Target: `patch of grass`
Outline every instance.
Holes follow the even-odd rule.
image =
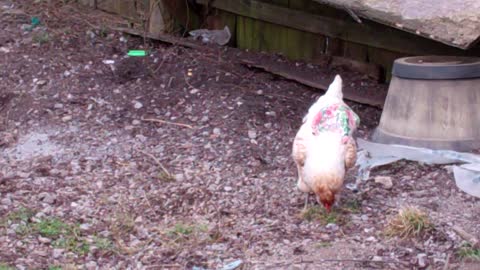
[[[112,241],[110,239],[106,238],[98,237],[96,237],[95,236],[93,245],[102,250],[109,251],[114,250],[114,245]]]
[[[167,235],[172,239],[175,241],[180,241],[188,239],[196,234],[200,233],[204,233],[208,232],[208,226],[204,224],[193,224],[177,223],[171,228],[167,230]]]
[[[125,235],[129,233],[133,230],[135,226],[135,222],[134,217],[129,214],[125,212],[120,211],[116,213],[115,214],[111,221],[110,228],[112,234],[118,238],[120,238]]]
[[[8,222],[14,223],[24,221],[22,222],[26,223],[35,215],[35,211],[32,210],[24,207],[19,208],[19,209],[9,213],[5,217],[0,219],[0,226],[4,227],[8,226]]]
[[[466,244],[459,249],[457,253],[460,258],[465,259],[476,261],[480,261],[480,249],[478,248],[473,247],[471,244]]]
[[[333,245],[329,242],[321,242],[316,244],[315,243],[315,248],[323,248],[330,247]]]
[[[35,215],[35,211],[32,210],[24,207],[22,207],[17,210],[13,211],[9,213],[3,218],[0,219],[0,227],[8,228],[9,224],[15,223],[19,223],[16,229],[16,233],[20,235],[26,235],[30,234],[32,230],[31,229],[29,225],[30,219]]]
[[[42,220],[38,223],[34,224],[35,230],[39,232],[43,237],[54,238],[54,239],[59,237],[60,235],[65,234],[69,234],[73,232],[73,228],[72,227],[61,220],[59,219],[53,218],[51,219],[46,219]]]
[[[6,264],[0,263],[0,270],[15,270],[15,268],[10,266]]]
[[[161,181],[166,182],[174,182],[176,180],[175,176],[168,171],[166,170],[162,170],[162,171],[158,173],[158,177]]]
[[[61,270],[63,269],[59,266],[49,266],[48,270]]]
[[[32,40],[34,43],[43,44],[48,43],[51,39],[50,35],[46,32],[42,32],[44,33],[35,33],[37,34],[33,35]]]
[[[26,236],[32,234],[34,231],[31,225],[32,224],[27,223],[25,224],[19,224],[19,225],[15,230],[16,234],[20,235],[21,236]]]
[[[18,235],[25,236],[37,234],[50,239],[54,240],[51,245],[57,248],[61,248],[80,255],[86,255],[90,250],[90,245],[84,235],[82,235],[78,225],[68,223],[58,218],[44,218],[35,223],[30,220],[34,216],[35,212],[26,208],[22,208],[7,215],[6,219],[11,222],[22,222],[16,227],[16,232]],[[99,238],[97,239],[102,239],[95,242],[96,243],[100,242],[100,244],[96,245],[100,250],[114,245],[107,239]],[[61,269],[59,268],[50,268],[53,269]]]
[[[325,224],[332,223],[338,223],[342,220],[338,213],[337,214],[334,210],[329,213],[323,208],[319,206],[311,206],[306,209],[302,210],[301,214],[301,218],[306,220],[309,221],[320,221]]]
[[[71,237],[63,237],[56,240],[52,243],[53,246],[57,248],[61,248],[66,250],[80,255],[84,255],[88,253],[90,250],[90,246],[84,239],[77,237],[73,236]]]
[[[98,35],[103,38],[107,37],[108,35],[109,30],[108,29],[105,25],[102,25],[99,30]]]
[[[386,235],[391,237],[396,236],[401,238],[416,237],[421,235],[434,228],[429,219],[428,215],[424,212],[416,207],[412,206],[407,206],[399,210],[398,214],[390,218],[387,225],[386,231]]]
[[[354,199],[347,201],[342,209],[350,213],[359,213],[361,209],[361,205],[360,201],[356,200],[357,199]]]

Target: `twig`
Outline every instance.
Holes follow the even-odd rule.
[[[271,262],[257,261],[253,261],[250,263],[257,264],[268,264],[270,263],[277,266],[281,265],[302,264],[300,263],[311,264],[317,263],[334,262],[344,262],[365,263],[371,263],[392,264],[404,264],[404,262],[398,261],[377,261],[362,259],[316,259],[304,260],[302,257],[300,260],[286,261],[288,260],[282,261]]]
[[[138,151],[146,155],[152,159],[159,165],[166,175],[171,176],[172,176],[170,172],[166,169],[160,161],[153,155],[140,149],[138,149]]]
[[[472,246],[477,247],[479,246],[479,240],[474,236],[467,232],[463,229],[460,227],[456,225],[455,224],[452,228],[460,237],[469,242]]]
[[[150,118],[143,118],[140,120],[147,122],[152,122],[166,124],[174,125],[184,127],[191,129],[195,128],[194,127],[190,125],[181,123],[177,123],[163,120]]]
[[[451,254],[448,254],[446,260],[443,270],[448,270],[449,268]]]
[[[182,268],[182,266],[178,264],[158,264],[154,265],[146,266],[145,270],[146,269],[153,269],[151,268],[165,269],[165,267],[169,267]]]

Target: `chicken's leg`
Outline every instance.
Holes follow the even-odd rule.
[[[310,193],[306,193],[305,199],[304,210],[307,210],[308,206],[309,199]]]

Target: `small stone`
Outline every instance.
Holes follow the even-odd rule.
[[[46,192],[42,192],[44,193],[40,193],[39,196],[40,200],[48,204],[53,204],[55,202],[56,198],[57,197],[53,194],[48,193]]]
[[[366,238],[365,241],[370,242],[376,242],[377,241],[375,237],[373,236]]]
[[[427,265],[427,259],[426,261],[427,255],[425,253],[421,253],[417,255],[418,263],[419,267],[421,268],[425,268]]]
[[[136,119],[132,121],[132,125],[140,125],[141,122],[139,122],[141,121]]]
[[[116,62],[113,60],[102,60],[102,64],[103,63],[107,65],[112,65]]]
[[[135,101],[134,106],[135,109],[140,109],[144,106],[143,105],[141,102]]]
[[[55,105],[54,103],[54,109],[61,109],[65,106],[64,105],[60,103],[56,103]]]
[[[336,224],[334,223],[330,223],[326,225],[326,228],[333,231],[337,231],[339,228],[340,227]]]
[[[85,265],[87,270],[93,270],[97,269],[97,263],[93,261],[89,261],[91,262],[86,263],[86,265]]]
[[[65,76],[63,77],[67,77],[71,75],[71,72],[69,71],[65,71],[63,75]]]
[[[265,113],[268,117],[269,116],[275,117],[276,115],[277,114],[273,111],[269,111]]]
[[[64,122],[68,122],[72,120],[72,116],[71,115],[67,115],[67,116],[62,117],[62,121]]]
[[[199,92],[200,90],[195,88],[191,90],[190,93],[191,94],[195,94]]]
[[[58,259],[64,252],[64,250],[62,249],[53,249],[53,258]]]
[[[51,243],[51,239],[44,237],[39,236],[38,238],[39,242],[44,243],[42,244],[47,244]]]
[[[184,175],[181,173],[177,174],[175,174],[175,180],[178,181],[183,181],[184,179]]]
[[[138,224],[139,223],[143,223],[143,217],[141,216],[137,216],[139,217],[135,218],[134,222]]]
[[[228,192],[232,190],[233,188],[229,186],[225,186],[227,187],[224,187],[224,190]]]
[[[213,134],[218,135],[222,134],[221,133],[221,129],[219,128],[214,128],[213,130]]]
[[[373,256],[372,261],[379,262],[383,261],[382,257],[380,256]]]
[[[393,185],[392,178],[387,176],[378,176],[374,178],[375,183],[379,183],[382,184],[385,189],[389,189],[393,187]]]
[[[91,227],[91,225],[87,223],[83,223],[85,224],[82,224],[78,227],[83,231],[88,231]]]
[[[36,83],[37,85],[42,86],[46,84],[48,82],[45,80],[38,80]]]
[[[12,204],[12,200],[8,197],[3,199],[2,198],[1,203],[2,205],[9,206]]]
[[[254,130],[249,130],[248,133],[248,137],[251,139],[256,139],[257,135],[257,132]]]

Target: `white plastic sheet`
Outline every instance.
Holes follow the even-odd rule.
[[[224,29],[220,30],[213,30],[203,29],[193,30],[188,33],[195,39],[201,38],[202,42],[205,43],[215,43],[222,46],[227,44],[231,38],[231,34],[228,26],[225,26]]]
[[[440,165],[454,164],[453,171],[457,187],[463,191],[473,196],[480,198],[480,156],[478,155],[447,150],[436,150],[399,145],[391,145],[374,143],[366,141],[362,139],[357,139],[359,151],[356,165],[359,167],[359,171],[358,180],[369,180],[370,172],[373,168],[403,160],[408,160],[420,162],[427,164],[442,164]],[[347,187],[351,189],[356,189],[356,184]]]

